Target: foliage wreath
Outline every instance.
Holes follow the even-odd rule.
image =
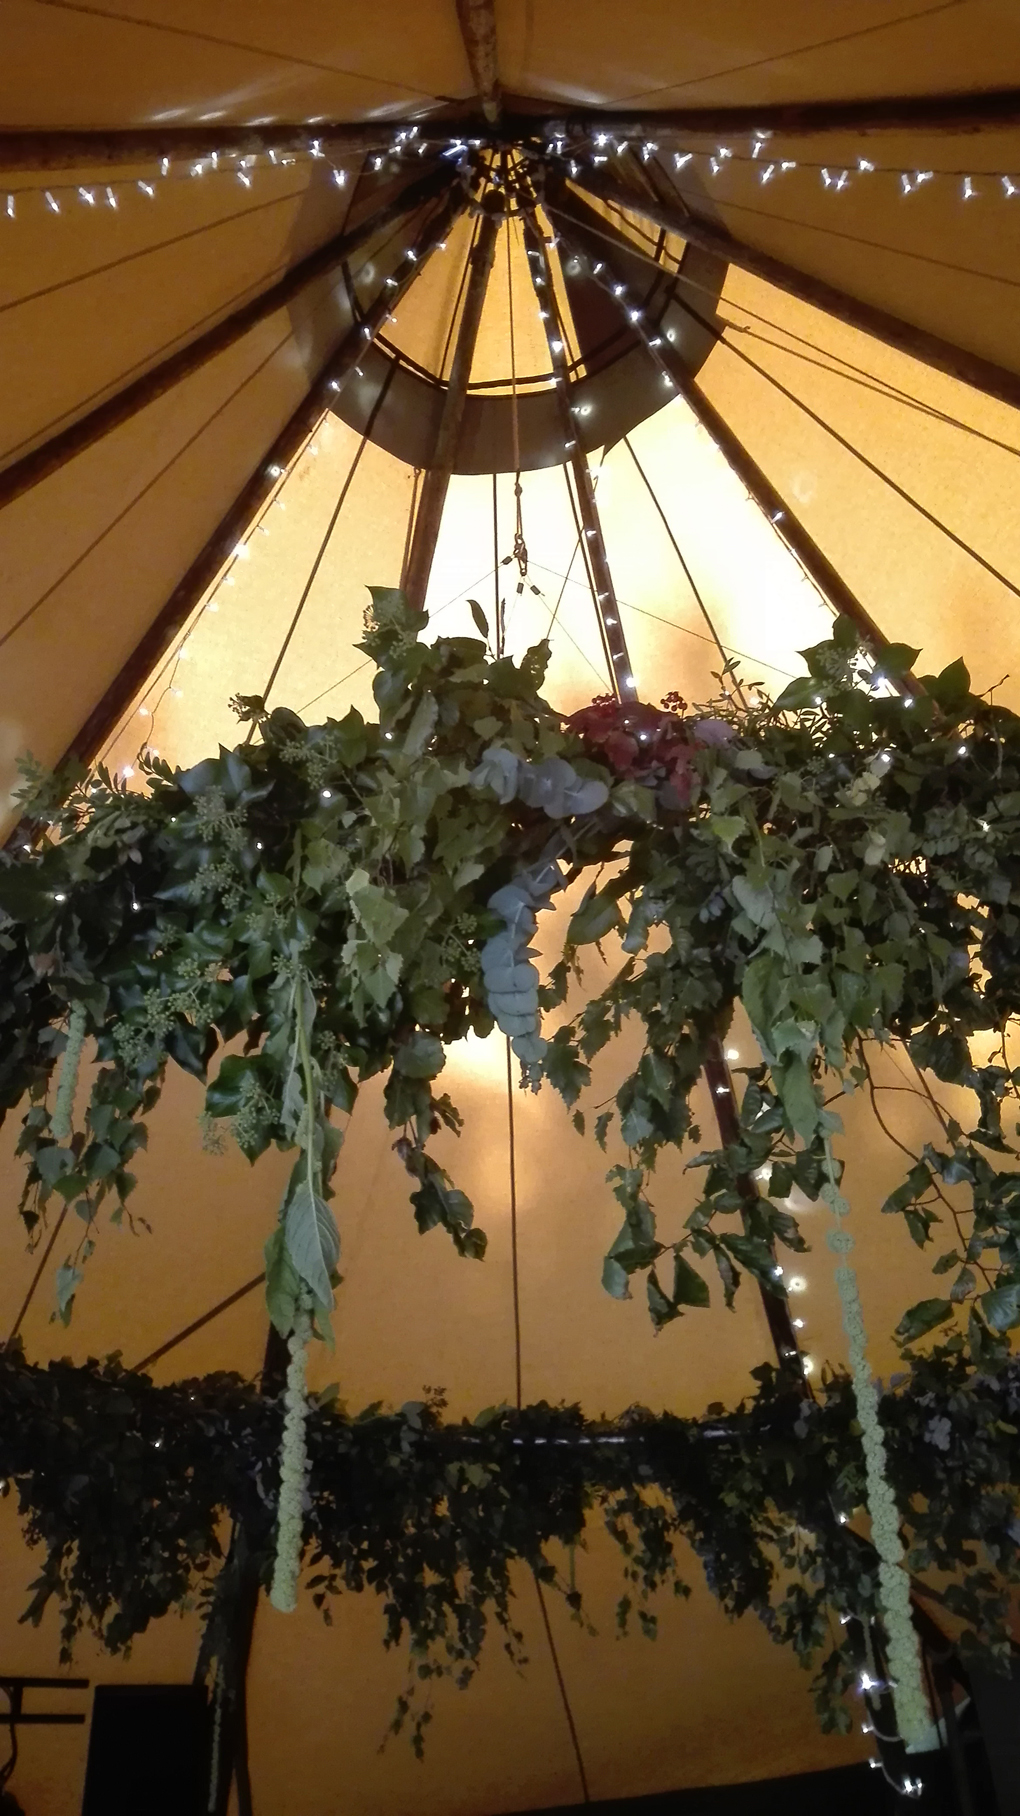
[[[660,709],[603,701],[565,721],[538,694],[548,649],[492,662],[481,639],[418,640],[428,621],[398,594],[375,588],[363,646],[376,663],[377,725],[357,714],[308,728],[291,712],[238,701],[262,736],[182,773],[150,759],[145,792],[131,792],[102,772],[72,788],[30,775],[25,807],[49,830],[36,848],[0,860],[0,1113],[29,1096],[20,1145],[29,1165],[21,1213],[32,1231],[51,1198],[75,1206],[82,1239],[58,1273],[59,1312],[68,1317],[105,1197],[122,1217],[168,1058],[204,1079],[216,1051],[243,1036],[246,1051],[227,1053],[206,1088],[207,1117],[226,1121],[252,1161],[272,1142],[299,1152],[267,1259],[269,1312],[286,1334],[306,1293],[320,1331],[328,1319],[340,1241],[326,1201],[342,1136],[329,1109],[351,1110],[360,1080],[386,1070],[385,1102],[421,1231],[442,1224],[466,1257],[485,1252],[469,1203],[427,1151],[430,1132],[461,1126],[455,1105],[435,1087],[450,1041],[506,1027],[532,1086],[547,1078],[573,1107],[595,1054],[632,1014],[645,1025],[642,1057],[593,1131],[603,1145],[615,1114],[630,1160],[608,1174],[625,1220],[604,1264],[604,1285],[620,1297],[641,1272],[657,1326],[709,1300],[699,1262],[712,1257],[730,1304],[743,1267],[779,1293],[774,1245],[806,1246],[785,1200],[795,1184],[813,1201],[827,1184],[826,1146],[840,1122],[822,1095],[869,1085],[867,1039],[905,1043],[914,1064],[977,1093],[974,1131],[947,1119],[945,1145],[927,1147],[883,1208],[903,1213],[915,1242],[928,1243],[942,1203],[959,1236],[934,1269],[955,1273],[949,1292],[908,1309],[897,1333],[905,1343],[951,1322],[978,1362],[1003,1354],[1020,1315],[1020,1174],[1006,1166],[1002,1110],[1020,1082],[1006,1055],[1006,1027],[1020,1000],[1020,719],[972,693],[962,663],[899,693],[879,683],[845,620],[776,702],[732,690],[697,715],[671,695]],[[705,1172],[702,1195],[677,1242],[661,1243],[645,1187],[663,1146],[701,1141],[689,1101],[711,1042],[725,1035],[738,998],[749,1015],[764,1062],[747,1070],[737,1140],[691,1158]],[[616,860],[615,874],[589,891],[570,920],[565,954],[541,983],[526,947],[540,907],[567,878]],[[624,961],[610,984],[543,1041],[537,1015],[562,1009],[581,946],[619,932]],[[87,1032],[101,1060],[80,1130],[69,1127],[78,1053]],[[896,684],[917,653],[896,645],[883,656],[883,674]],[[999,1044],[994,1063],[975,1063],[970,1039],[989,1032]],[[750,1205],[741,1182],[753,1171],[767,1186]],[[63,1074],[51,1112],[46,1092],[65,1048]]]

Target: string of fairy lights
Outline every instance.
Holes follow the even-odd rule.
[[[738,171],[762,189],[787,185],[796,173],[835,198],[869,183],[891,181],[903,201],[930,187],[951,191],[960,202],[991,201],[1009,202],[1020,195],[1020,173],[1013,171],[882,162],[871,145],[845,162],[787,156],[776,146],[772,132],[758,130],[744,140],[703,147],[680,144],[664,134],[662,142],[628,132],[574,131],[519,147],[566,159],[572,177],[579,177],[586,163],[597,169],[631,153],[645,165],[655,158],[669,174],[699,175],[708,191]],[[216,177],[227,178],[251,192],[259,175],[296,166],[326,166],[332,182],[342,189],[349,180],[349,170],[323,139],[310,137],[305,144],[283,149],[220,151],[177,159],[167,155],[157,159],[148,175],[116,177],[109,181],[28,182],[0,187],[0,222],[68,214],[80,209],[117,211],[132,197],[151,203],[165,186]],[[400,129],[391,142],[366,155],[366,168],[372,171],[430,154],[460,164],[488,143],[485,139],[431,134],[417,125]]]
[[[561,135],[548,140],[544,148],[547,154],[568,157],[571,176],[578,177],[585,159],[596,169],[631,151],[645,164],[659,154],[666,170],[695,172],[706,178],[710,188],[721,174],[745,168],[761,188],[780,183],[794,172],[808,174],[825,191],[837,196],[870,179],[890,179],[904,199],[930,184],[953,185],[962,202],[997,198],[1008,202],[1020,194],[1018,172],[956,168],[937,168],[881,162],[876,156],[859,153],[848,162],[784,156],[772,146],[773,134],[762,131],[751,135],[743,151],[734,144],[717,143],[710,149],[678,146],[649,139],[598,132],[589,136],[585,145]]]

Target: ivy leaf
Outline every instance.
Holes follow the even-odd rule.
[[[981,1310],[990,1328],[1001,1333],[1020,1325],[1020,1280],[1000,1286],[982,1294],[979,1300]]]
[[[954,1307],[949,1299],[932,1298],[918,1302],[906,1313],[897,1326],[894,1334],[900,1345],[906,1345],[952,1318],[954,1313]]]
[[[628,1273],[612,1255],[608,1255],[604,1259],[602,1273],[602,1286],[609,1295],[620,1300],[625,1300],[631,1297]]]
[[[420,700],[411,719],[403,744],[404,754],[409,757],[418,757],[423,753],[432,736],[438,719],[439,709],[437,700],[431,692],[427,690]]]
[[[394,1065],[397,1071],[411,1078],[430,1079],[438,1075],[445,1065],[446,1055],[439,1036],[419,1030],[398,1046],[394,1059]]]
[[[347,881],[347,890],[352,907],[368,938],[380,952],[388,951],[390,943],[397,930],[408,918],[407,910],[394,900],[389,891],[371,882],[367,872],[362,867],[352,872]]]
[[[337,1266],[340,1252],[339,1230],[328,1206],[310,1187],[306,1178],[296,1185],[288,1203],[284,1225],[287,1252],[299,1276],[308,1286],[316,1299],[329,1308],[334,1302],[330,1276]],[[302,1158],[298,1163],[300,1168],[305,1164]]]
[[[699,1307],[708,1307],[710,1303],[709,1287],[703,1276],[687,1261],[681,1250],[676,1250],[674,1256],[674,1275],[672,1301],[675,1306],[683,1304]]]
[[[922,679],[926,691],[944,711],[950,712],[964,704],[970,693],[970,674],[962,659],[958,659],[941,671],[938,676],[927,676]]]
[[[810,1069],[803,1059],[793,1058],[774,1068],[776,1086],[792,1127],[805,1143],[810,1143],[817,1131],[819,1119],[819,1106]]]
[[[730,888],[738,904],[756,926],[765,927],[775,922],[775,903],[772,889],[767,885],[754,885],[745,875],[737,874],[731,879]]]
[[[68,1262],[57,1269],[55,1280],[55,1290],[57,1314],[60,1320],[65,1326],[69,1326],[75,1293],[84,1276],[81,1270]]]
[[[598,941],[615,928],[623,928],[619,907],[613,896],[603,892],[587,896],[572,916],[567,931],[566,941],[568,945],[577,946]]]
[[[713,814],[708,820],[709,829],[732,856],[735,842],[741,835],[747,833],[749,829],[747,821],[740,816],[717,815]]]
[[[964,1267],[959,1274],[950,1289],[950,1299],[955,1305],[962,1302],[973,1292],[976,1277],[971,1267]]]
[[[782,712],[803,710],[812,705],[818,692],[818,682],[810,676],[794,678],[778,697],[774,704],[776,710]]]
[[[287,1250],[284,1228],[281,1224],[271,1234],[264,1245],[264,1255],[266,1279],[266,1304],[270,1319],[282,1336],[286,1337],[294,1327],[297,1310],[301,1279]]]

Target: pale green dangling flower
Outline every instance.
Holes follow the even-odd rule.
[[[880,1602],[887,1639],[888,1664],[899,1733],[907,1745],[921,1741],[929,1729],[931,1718],[923,1682],[919,1648],[911,1614],[909,1577],[903,1565],[904,1554],[899,1533],[899,1513],[887,1476],[885,1438],[880,1418],[878,1393],[867,1362],[866,1337],[856,1271],[842,1258],[834,1271],[839,1292],[865,1460],[867,1504],[872,1526],[872,1540],[879,1557]],[[826,1139],[826,1155],[829,1180],[820,1193],[838,1221],[826,1240],[835,1255],[845,1257],[854,1248],[854,1239],[838,1222],[849,1214],[850,1206],[836,1185],[831,1145]]]
[[[285,1417],[281,1444],[276,1551],[270,1597],[271,1604],[280,1611],[289,1612],[296,1610],[302,1546],[307,1467],[306,1426],[308,1406],[306,1391],[307,1346],[312,1332],[312,1322],[307,1295],[301,1296],[288,1342],[290,1356],[285,1395]]]
[[[69,1140],[72,1132],[72,1117],[82,1050],[86,1027],[86,1010],[78,1003],[71,1009],[66,1042],[50,1128],[50,1132],[56,1141],[61,1143]]]

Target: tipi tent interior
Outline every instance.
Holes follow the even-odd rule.
[[[1020,351],[1020,39],[1006,0],[840,0],[839,5],[521,0],[261,1],[7,0],[0,29],[0,334],[5,345],[0,464],[0,888],[59,844],[19,798],[18,758],[104,771],[131,798],[148,787],[150,759],[186,772],[222,746],[260,748],[276,707],[312,723],[380,713],[364,639],[368,587],[399,589],[429,616],[422,638],[476,639],[505,661],[548,642],[544,696],[558,713],[727,697],[734,712],[784,692],[839,619],[861,638],[873,695],[901,706],[962,656],[975,693],[1020,712]],[[857,1809],[975,1809],[978,1740],[960,1750],[975,1691],[958,1660],[966,1612],[913,1576],[935,1752],[876,1749],[877,1704],[851,1689],[849,1732],[822,1732],[803,1665],[752,1610],[730,1619],[693,1552],[678,1546],[689,1598],[656,1597],[657,1639],[616,1631],[622,1554],[596,1509],[543,1588],[523,1557],[510,1572],[525,1665],[491,1632],[471,1685],[431,1684],[423,1759],[388,1728],[409,1673],[407,1642],[388,1648],[373,1583],[315,1606],[310,1549],[294,1612],[281,1613],[255,1585],[239,1691],[210,1696],[199,1810],[475,1816],[646,1796],[747,1792],[738,1809],[794,1808],[801,1774],[832,1800],[848,1771]],[[449,1043],[442,1080],[465,1120],[430,1142],[489,1236],[484,1261],[465,1260],[438,1229],[419,1235],[377,1076],[363,1083],[332,1181],[341,1242],[334,1345],[310,1344],[309,1390],[335,1382],[346,1415],[445,1396],[448,1425],[496,1407],[568,1406],[599,1422],[636,1405],[685,1420],[730,1419],[770,1362],[809,1404],[851,1360],[822,1200],[785,1187],[808,1244],[772,1293],[747,1274],[730,1310],[712,1266],[710,1301],[655,1330],[640,1273],[627,1299],[600,1283],[621,1212],[605,1173],[629,1157],[616,1123],[601,1151],[593,1126],[641,1055],[641,1030],[632,1020],[592,1061],[578,1133],[553,1089],[523,1090],[504,1030]],[[91,1689],[15,1687],[15,1679],[85,1677],[91,1686],[188,1685],[197,1671],[205,1607],[198,1586],[115,1653],[86,1625],[63,1664],[56,1597],[36,1624],[20,1622],[43,1554],[22,1536],[33,1472],[56,1469],[51,1436],[19,1427],[17,1376],[113,1355],[160,1386],[233,1372],[280,1417],[283,1381],[260,1274],[293,1156],[207,1150],[201,1079],[171,1060],[124,1223],[85,1225],[56,1193],[26,1237],[20,1093],[5,1097],[2,1316],[4,1399],[0,1680],[22,1713],[92,1710]],[[905,1367],[893,1333],[907,1306],[942,1292],[927,1249],[881,1208],[925,1147],[974,1122],[967,1094],[889,1040],[869,1043],[872,1083],[839,1106],[870,1372],[886,1383]],[[11,1810],[65,1816],[81,1808],[90,1726],[12,1722]],[[762,1055],[741,1007],[692,1099],[705,1150],[732,1140],[716,1109],[737,1106]],[[680,1240],[703,1187],[693,1146],[666,1152],[648,1185],[664,1242]],[[626,956],[609,930],[544,1030],[606,987]],[[545,977],[593,873],[584,871],[538,928]],[[155,1810],[168,1763],[156,1752],[130,1806]],[[85,1237],[95,1239],[67,1320],[54,1314]],[[973,1035],[977,1064],[1007,1053],[1008,1028]],[[874,1508],[850,1512],[862,1545],[878,1532]],[[989,1731],[987,1798],[1006,1797]],[[909,645],[907,664],[881,678],[887,645]],[[96,1071],[89,1030],[76,1118]],[[88,1464],[60,1492],[88,1498]],[[992,1572],[1016,1580],[1007,1545]]]

